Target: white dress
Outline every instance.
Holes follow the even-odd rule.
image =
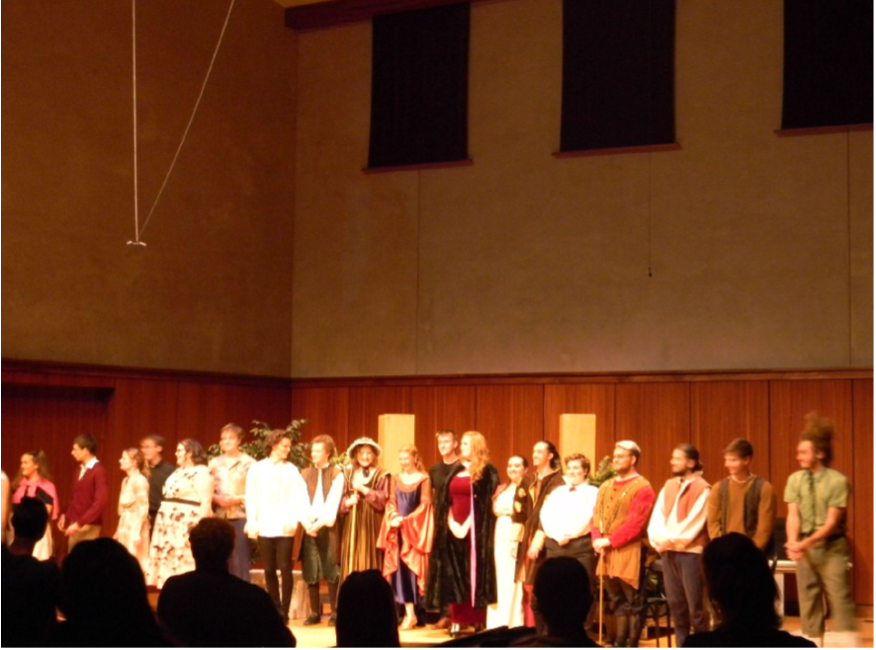
[[[161,589],[169,577],[193,571],[195,566],[188,538],[189,532],[200,520],[211,514],[211,497],[205,503],[201,499],[202,492],[213,496],[213,480],[207,467],[203,465],[177,468],[167,480],[163,488],[163,500],[156,517],[151,540],[147,576],[147,584]],[[201,481],[209,486],[200,492],[198,485]]]
[[[497,517],[495,529],[494,546],[498,602],[490,605],[487,612],[487,628],[491,629],[503,626],[516,627],[524,625],[523,607],[522,605],[524,588],[523,583],[515,581],[516,565],[516,558],[512,550],[516,547],[512,544],[512,517],[515,492],[518,486],[511,482],[510,485],[495,497],[493,508]]]

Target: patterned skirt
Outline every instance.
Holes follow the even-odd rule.
[[[150,546],[147,579],[147,583],[161,589],[169,577],[193,571],[195,567],[189,541],[189,531],[200,521],[199,506],[191,504],[168,501],[164,501],[157,513]]]

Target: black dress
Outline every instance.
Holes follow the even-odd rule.
[[[446,524],[450,504],[449,491],[452,477],[466,469],[460,464],[454,467],[444,486],[441,499],[435,504],[436,514],[436,523],[441,522],[440,528],[436,525],[427,591],[427,608],[438,611],[447,604],[464,602],[470,599],[471,578],[461,567],[469,567],[468,546],[450,543],[451,534]],[[474,608],[483,608],[497,601],[496,577],[494,559],[494,530],[496,518],[492,508],[492,497],[499,483],[498,470],[491,464],[486,464],[481,478],[472,483],[473,511],[473,529],[476,540],[476,564]]]

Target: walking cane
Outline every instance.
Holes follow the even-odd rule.
[[[603,590],[604,572],[601,572],[599,578],[599,619],[598,623],[599,627],[598,642],[601,646],[603,642]],[[600,564],[604,558],[601,553]]]

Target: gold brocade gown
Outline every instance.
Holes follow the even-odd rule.
[[[344,474],[347,483],[344,497],[341,506],[341,512],[344,516],[341,544],[341,582],[352,572],[372,569],[383,570],[383,550],[376,548],[388,496],[389,474],[384,468],[373,468],[371,478],[365,484],[371,491],[366,499],[360,495],[359,503],[348,509],[345,502],[352,492],[351,475]]]

